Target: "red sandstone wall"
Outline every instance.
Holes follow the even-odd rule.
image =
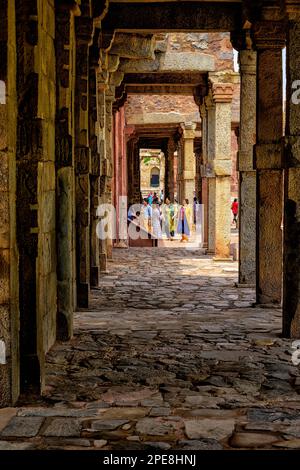
[[[191,52],[214,55],[216,59],[216,68],[218,71],[227,70],[233,70],[233,51],[230,39],[230,33],[171,33],[166,35],[167,39],[167,50],[171,52]]]
[[[126,116],[129,116],[133,114],[150,113],[165,113],[174,112],[179,113],[185,116],[193,115],[196,119],[196,121],[200,122],[199,110],[192,96],[168,95],[129,95],[125,106]]]

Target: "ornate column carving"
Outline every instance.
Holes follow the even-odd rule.
[[[282,21],[263,20],[254,24],[252,34],[257,54],[257,131],[255,150],[255,167],[257,171],[257,237],[256,290],[257,304],[280,304],[281,300],[282,276],[282,234],[281,225],[282,221],[283,187],[282,175],[283,159],[282,145],[281,140],[283,132],[282,87],[282,49],[285,45],[286,34],[285,25]]]
[[[77,302],[79,307],[87,307],[89,302],[90,280],[90,182],[91,160],[91,153],[89,145],[89,45],[91,41],[93,29],[92,19],[87,16],[77,17],[75,22],[76,30],[76,84],[75,107],[75,162],[76,184],[76,242],[77,280]]]
[[[300,5],[294,1],[286,1],[286,7],[288,18],[287,41],[287,95],[286,118],[285,157],[284,188],[284,247],[283,251],[284,255],[283,268],[283,333],[284,337],[300,338],[300,275],[299,271],[300,261],[300,197],[299,193],[300,175],[300,65]]]
[[[65,3],[56,1],[55,39],[56,45],[56,100],[55,145],[56,175],[56,182],[57,192],[56,197],[57,229],[56,233],[57,247],[57,300],[58,304],[57,321],[57,340],[69,340],[73,334],[73,313],[75,308],[74,301],[76,294],[75,220],[74,202],[75,196],[74,152],[75,138],[74,120],[72,116],[74,109],[75,84],[74,80],[75,72],[75,57],[76,49],[74,9]]]
[[[100,241],[98,238],[96,230],[98,222],[97,209],[100,203],[100,155],[98,149],[98,135],[97,94],[97,79],[96,75],[98,66],[98,49],[95,45],[90,51],[89,76],[89,137],[91,153],[90,195],[91,198],[90,203],[90,278],[91,286],[99,286],[100,266]],[[96,42],[99,34],[94,34],[94,44]]]

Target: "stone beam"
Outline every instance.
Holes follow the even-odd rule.
[[[127,3],[110,3],[108,13],[102,22],[102,26],[104,30],[114,30],[128,32],[188,32],[192,31],[205,32],[232,31],[239,28],[242,8],[241,5],[234,2],[230,2],[219,4],[208,2],[188,2],[183,4],[182,2],[154,3],[143,3],[142,2],[133,4]]]
[[[123,83],[127,85],[147,85],[151,84],[170,85],[176,84],[185,85],[206,85],[206,75],[203,73],[199,73],[199,69],[195,72],[169,73],[125,73]]]
[[[215,70],[215,59],[212,55],[206,54],[198,54],[187,52],[165,52],[167,53],[156,52],[153,60],[143,59],[145,60],[139,60],[121,59],[120,62],[119,70],[126,73],[139,73],[160,72],[181,73],[198,72],[196,73],[204,72],[210,72]]]
[[[177,112],[161,113],[148,113],[135,113],[127,118],[127,125],[145,125],[156,124],[156,125],[177,123],[178,124],[184,122],[200,122],[200,117],[198,112],[187,115],[183,115]]]
[[[193,95],[194,91],[194,87],[189,85],[126,85],[125,87],[127,94],[156,94],[154,95],[161,94],[166,95],[170,94],[189,95]]]

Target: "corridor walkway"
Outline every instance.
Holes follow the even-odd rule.
[[[253,308],[254,292],[250,289],[236,288],[237,263],[218,263],[196,251],[183,248],[135,249],[114,249],[113,261],[109,263],[109,274],[102,277],[100,288],[93,291],[91,309],[76,313],[74,339],[68,343],[58,343],[47,356],[46,394],[43,401],[16,409],[0,410],[0,448],[133,449],[155,448],[159,449],[286,448],[300,448],[300,368],[292,365],[291,340],[280,339],[281,314],[279,310]]]

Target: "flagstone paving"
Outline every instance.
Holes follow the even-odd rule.
[[[214,449],[300,449],[300,367],[292,364],[292,341],[280,338],[281,324],[281,310],[253,307],[254,291],[248,288],[237,288],[237,262],[219,263],[197,250],[182,248],[134,249],[114,249],[113,262],[109,262],[109,274],[102,276],[99,288],[93,290],[90,309],[75,313],[75,336],[67,343],[57,343],[48,354],[46,387],[43,400],[15,408],[0,410],[0,449],[70,449],[94,450],[182,449],[189,450]]]

